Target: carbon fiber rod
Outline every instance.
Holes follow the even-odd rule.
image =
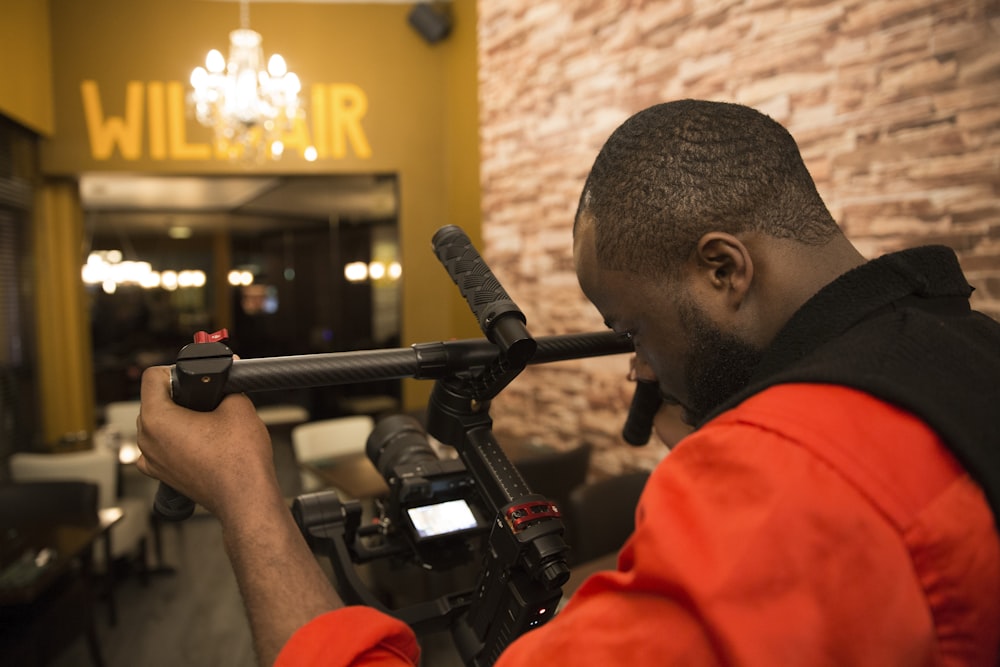
[[[362,351],[235,360],[225,386],[225,393],[232,393],[302,388],[357,383],[387,379],[412,377],[418,368],[417,356],[413,348]]]
[[[402,348],[234,360],[225,385],[225,393],[266,391],[349,384],[404,378],[433,379],[469,372],[490,364],[498,355],[497,346],[484,339],[464,340],[418,344],[408,348]],[[537,339],[538,349],[528,364],[548,363],[573,359],[632,352],[632,343],[626,335],[609,332],[587,333],[546,336]]]

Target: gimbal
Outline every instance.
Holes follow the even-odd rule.
[[[331,492],[299,496],[292,505],[295,518],[314,550],[327,549],[343,594],[348,600],[378,607],[417,628],[448,626],[465,663],[478,667],[491,666],[512,639],[552,618],[569,574],[559,509],[543,497],[533,493],[493,437],[489,404],[527,365],[630,352],[633,344],[627,336],[610,332],[575,334],[531,338],[524,318],[460,228],[446,225],[433,236],[433,249],[478,319],[486,339],[416,344],[407,348],[236,360],[223,341],[203,333],[181,350],[172,371],[172,394],[176,403],[200,411],[212,411],[226,394],[359,383],[379,380],[409,378],[435,380],[427,410],[427,431],[437,440],[454,448],[472,480],[471,489],[490,520],[476,588],[397,610],[387,609],[368,592],[349,566],[350,561],[378,556],[361,552],[358,545],[360,505],[342,502]],[[183,520],[193,512],[193,502],[162,483],[156,497],[156,511],[166,519]]]

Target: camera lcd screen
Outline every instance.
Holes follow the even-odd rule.
[[[407,513],[412,524],[419,538],[430,538],[473,529],[478,526],[478,521],[464,498],[430,505],[408,508]]]

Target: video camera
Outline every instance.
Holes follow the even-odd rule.
[[[401,530],[419,564],[434,569],[440,569],[467,562],[467,537],[484,533],[490,522],[485,509],[475,496],[475,482],[460,459],[441,459],[433,448],[425,431],[415,418],[405,415],[393,415],[380,421],[367,439],[366,454],[390,487],[387,499],[382,505],[380,524],[391,530]]]
[[[212,411],[226,394],[347,384],[408,377],[435,380],[427,411],[427,429],[410,416],[394,415],[380,421],[367,439],[366,453],[389,487],[375,521],[362,523],[363,507],[359,501],[342,501],[333,490],[299,496],[291,508],[296,521],[313,550],[328,555],[342,596],[348,604],[367,604],[403,620],[417,631],[448,629],[465,664],[476,667],[490,667],[513,639],[552,618],[569,574],[560,510],[552,501],[532,492],[493,436],[489,402],[529,364],[632,352],[631,338],[611,332],[576,334],[531,338],[524,318],[460,228],[446,225],[433,236],[433,249],[476,315],[487,339],[415,344],[409,348],[237,360],[220,335],[200,334],[180,352],[171,373],[174,402],[196,410]],[[405,559],[429,569],[447,569],[479,557],[478,579],[473,587],[391,610],[363,583],[354,565],[391,557]],[[193,512],[193,502],[162,483],[156,497],[156,510],[164,519],[183,520]],[[455,451],[456,458],[438,456],[428,436]]]

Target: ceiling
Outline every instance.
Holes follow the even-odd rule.
[[[398,200],[395,177],[382,175],[248,176],[190,177],[95,173],[82,175],[79,182],[82,205],[89,225],[96,233],[165,234],[172,227],[189,227],[194,234],[214,232],[223,229],[235,232],[253,233],[292,226],[326,226],[332,221],[362,222],[392,218],[397,214]]]

